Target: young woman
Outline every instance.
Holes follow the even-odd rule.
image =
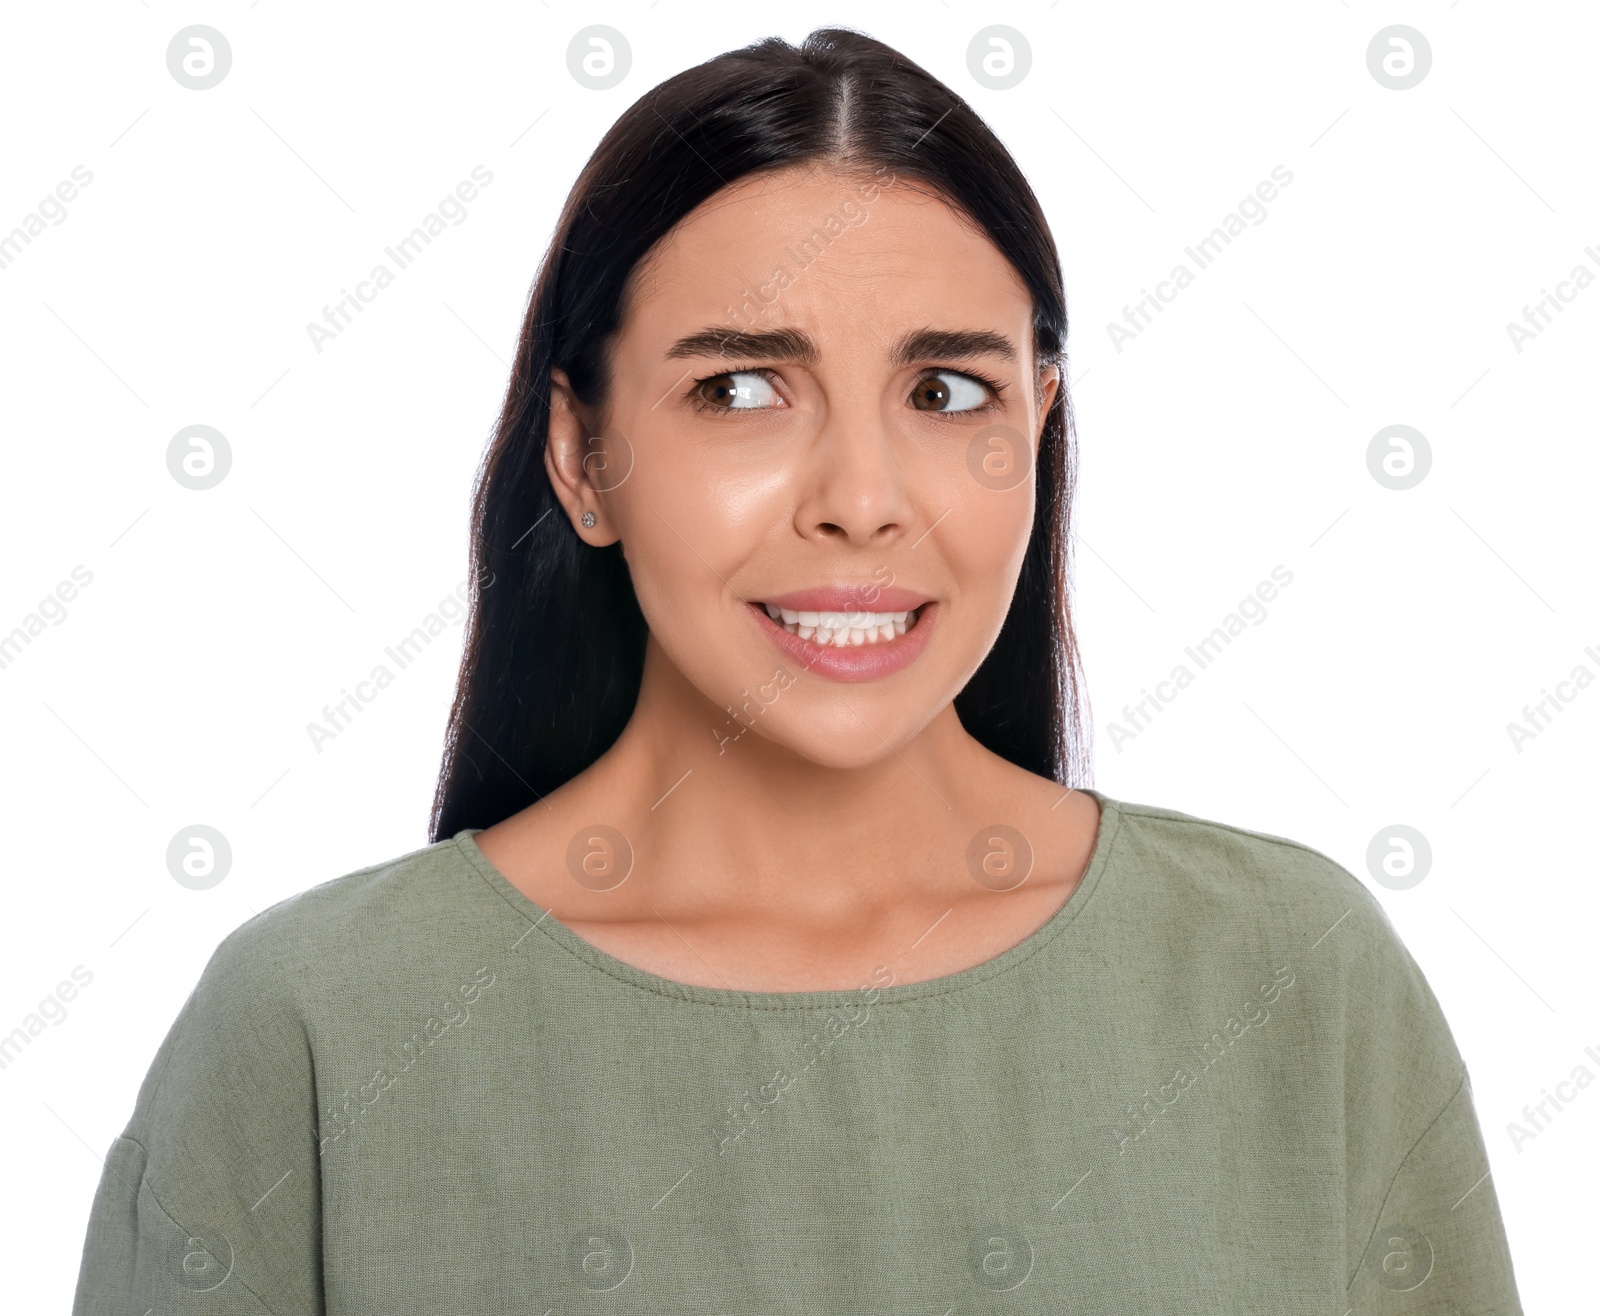
[[[92,1207],[76,1312],[887,1312],[1521,1312],[1462,1056],[1424,977],[1361,882],[1299,843],[1109,797],[1086,786],[1079,664],[1066,597],[1073,458],[1062,269],[1041,209],[1010,155],[961,98],[890,48],[848,30],[822,30],[797,47],[771,39],[674,76],[635,103],[602,141],[571,192],[533,293],[503,414],[476,491],[474,609],[428,846],[275,904],[223,940],[154,1060]]]

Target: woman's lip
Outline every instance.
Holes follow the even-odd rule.
[[[744,607],[767,636],[806,670],[834,680],[856,682],[880,679],[902,670],[912,662],[926,646],[939,610],[937,603],[931,601],[921,605],[916,624],[892,641],[841,647],[832,644],[822,645],[790,633],[770,617],[762,603],[749,601]]]
[[[900,586],[886,586],[874,583],[859,585],[838,585],[791,591],[754,601],[793,611],[840,612],[875,612],[882,613],[908,611],[924,606],[930,597]]]

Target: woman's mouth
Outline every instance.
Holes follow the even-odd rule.
[[[748,614],[773,643],[806,671],[833,680],[857,682],[881,679],[907,668],[927,646],[941,606],[930,600],[906,611],[843,611],[790,609],[774,604],[752,601],[744,604]]]
[[[832,645],[838,648],[867,645],[890,644],[916,626],[920,607],[908,611],[874,612],[805,611],[781,608],[769,603],[761,603],[768,616],[790,634],[819,645]]]

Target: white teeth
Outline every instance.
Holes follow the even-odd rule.
[[[818,612],[783,609],[764,602],[763,606],[772,619],[800,638],[839,648],[891,642],[916,624],[917,610],[878,613],[870,612]]]

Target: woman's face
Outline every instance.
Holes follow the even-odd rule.
[[[1034,462],[1043,421],[1060,381],[1053,366],[1040,373],[1032,358],[1032,301],[996,246],[941,201],[905,178],[794,168],[741,180],[694,209],[636,269],[612,352],[611,390],[603,416],[584,411],[556,371],[549,468],[578,533],[596,546],[620,540],[652,639],[647,666],[665,660],[722,738],[749,728],[820,764],[849,768],[880,758],[916,735],[964,686],[992,646],[1008,610],[1033,522]],[[583,509],[596,512],[594,528],[578,524]]]

